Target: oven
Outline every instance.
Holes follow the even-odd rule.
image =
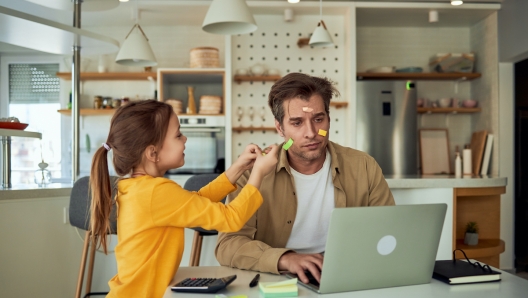
[[[168,170],[167,176],[176,175],[190,175],[206,173],[222,173],[225,169],[225,120],[224,116],[208,116],[198,115],[194,116],[188,115],[179,115],[180,125],[180,131],[188,138],[185,147],[185,165],[179,168]]]

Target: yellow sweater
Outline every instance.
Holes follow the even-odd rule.
[[[117,199],[118,207],[118,243],[115,249],[117,264],[117,274],[109,281],[110,291],[107,297],[162,297],[180,264],[184,247],[184,227],[201,227],[226,232],[238,231],[262,204],[262,197],[258,189],[250,185],[243,188],[237,199],[227,205],[220,202],[226,195],[237,188],[223,174],[197,192],[189,192],[173,181],[165,178],[156,178],[149,176],[125,179],[119,182]]]

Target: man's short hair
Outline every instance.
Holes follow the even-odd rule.
[[[308,75],[301,73],[290,73],[277,81],[272,87],[269,94],[268,104],[276,120],[281,124],[285,115],[283,105],[284,101],[295,98],[298,98],[307,101],[314,95],[317,94],[322,97],[325,107],[325,111],[329,116],[329,109],[330,101],[333,96],[339,96],[339,93],[335,87],[335,83],[327,78],[321,78]]]

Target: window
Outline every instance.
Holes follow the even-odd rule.
[[[29,124],[26,130],[42,133],[42,140],[31,138],[12,137],[11,142],[11,181],[13,185],[22,184],[34,184],[34,173],[38,168],[38,164],[43,160],[47,163],[54,182],[63,178],[61,160],[62,156],[61,141],[61,117],[57,112],[60,108],[60,81],[55,75],[59,70],[59,62],[53,63],[2,63],[2,74],[8,74],[2,76],[2,102],[1,117],[17,117],[20,122]]]

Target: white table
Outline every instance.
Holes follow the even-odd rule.
[[[427,284],[379,289],[320,295],[299,285],[299,297],[315,297],[322,296],[332,298],[343,298],[347,297],[360,298],[368,298],[389,297],[394,298],[401,297],[409,298],[420,297],[436,297],[440,298],[447,297],[472,298],[524,298],[528,297],[528,280],[523,279],[511,274],[502,271],[502,281],[492,283],[470,284],[452,286],[433,279]],[[237,278],[234,282],[225,289],[216,293],[229,296],[240,295],[247,295],[248,298],[256,298],[261,297],[259,293],[258,287],[249,288],[249,284],[257,272],[229,268],[227,267],[180,267],[172,282],[180,281],[188,277],[223,277],[236,274]],[[172,292],[169,287],[164,294],[163,298],[178,297],[200,297],[213,298],[215,295],[207,294],[192,294]],[[283,276],[261,273],[260,280],[264,282],[286,280]]]

